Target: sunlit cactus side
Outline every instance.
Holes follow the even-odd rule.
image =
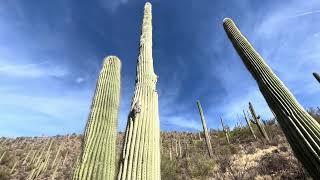
[[[253,117],[252,122],[254,122],[256,124],[259,130],[265,139],[269,142],[270,142],[270,140],[267,133],[265,129],[265,126],[263,122],[261,122],[261,120],[260,116],[257,115],[255,111],[251,102],[249,102],[249,109],[251,113],[252,119]]]
[[[10,175],[11,174],[14,172],[18,162],[18,160],[16,160],[10,171]]]
[[[201,132],[198,132],[199,140],[202,141],[201,134]]]
[[[253,129],[251,125],[250,121],[247,116],[244,110],[243,111],[244,117],[250,130],[250,131],[252,134],[255,140],[256,139],[257,139]]]
[[[51,165],[51,168],[54,168],[60,153],[63,143],[64,142],[61,142],[58,148],[57,152],[53,161]]]
[[[169,158],[171,162],[172,160],[172,147],[169,147]]]
[[[245,37],[244,37],[231,19],[227,18],[223,20],[223,24],[225,31],[245,65],[256,81],[260,90],[269,106],[273,110],[284,133],[296,156],[314,179],[318,179],[320,176],[320,124],[308,114],[298,102],[293,95],[280,79],[275,75],[270,67],[266,64],[264,60],[255,50]]]
[[[4,151],[1,156],[0,159],[0,164],[2,160],[5,156],[6,154],[6,151]]]
[[[220,117],[222,128],[225,134],[226,138],[228,144],[230,144],[230,140],[229,135],[228,128],[224,125],[222,117]]]
[[[320,83],[320,75],[319,74],[314,72],[313,75],[318,82]]]
[[[208,152],[210,157],[213,157],[213,152],[210,140],[210,137],[207,129],[206,122],[205,120],[203,111],[201,106],[200,101],[197,101],[197,106],[199,111],[200,117],[202,124],[204,133],[207,146]]]
[[[160,126],[158,104],[158,94],[156,88],[157,76],[154,71],[152,52],[152,22],[151,5],[148,1],[144,7],[144,13],[140,43],[139,54],[136,71],[136,83],[127,124],[123,149],[120,159],[120,167],[118,177],[119,180],[134,179],[141,179],[143,180],[148,179],[157,180],[161,178],[160,173]]]
[[[96,86],[94,97],[92,102],[91,109],[87,124],[85,129],[83,142],[79,161],[75,169],[73,177],[74,180],[91,179],[99,180],[102,179],[114,179],[116,170],[116,147],[117,129],[120,100],[120,89],[121,79],[120,81],[121,64],[120,60],[115,56],[109,56],[104,59],[103,66],[100,72]]]

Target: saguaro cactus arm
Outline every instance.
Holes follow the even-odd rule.
[[[314,72],[313,75],[318,82],[320,83],[320,75],[319,74]]]
[[[160,128],[158,106],[158,96],[156,88],[157,76],[154,72],[152,52],[152,16],[151,5],[148,1],[144,7],[144,14],[142,28],[142,32],[140,38],[140,49],[136,71],[136,81],[134,94],[131,105],[131,112],[139,112],[134,114],[134,116],[129,115],[126,130],[124,145],[121,157],[120,168],[118,176],[118,179],[124,180],[129,179],[138,179],[145,180],[149,179],[156,180],[160,179]]]
[[[241,58],[243,62],[258,84],[260,90],[269,106],[275,113],[278,121],[285,134],[287,139],[291,146],[296,156],[308,171],[310,175],[316,179],[320,176],[320,124],[308,114],[298,102],[289,90],[277,76],[273,72],[260,55],[256,51],[248,41],[241,33],[232,20],[227,18],[222,22],[227,35]]]
[[[222,127],[226,137],[227,143],[230,144],[229,135],[228,129],[226,128],[223,122],[223,120],[221,116],[220,118]]]
[[[91,107],[91,110],[85,130],[83,143],[79,161],[75,170],[73,177],[74,180],[91,179],[114,179],[116,170],[115,157],[116,159],[116,144],[117,130],[118,114],[120,102],[120,81],[121,61],[115,56],[109,56],[104,59],[104,63],[97,82],[95,93]]]
[[[207,128],[206,123],[203,112],[200,102],[201,101],[197,101],[197,105],[199,112],[203,128],[204,134],[205,134],[205,138],[208,150],[209,156],[212,157],[213,157],[213,152],[210,140],[210,136],[209,136]]]

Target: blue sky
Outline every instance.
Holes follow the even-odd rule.
[[[255,82],[241,61],[227,38],[222,26],[222,20],[226,17],[231,17],[249,40],[304,107],[319,107],[320,89],[311,72],[320,72],[320,1],[316,0],[303,1],[299,0],[282,1],[232,0],[204,0],[200,1],[188,0],[163,1],[155,0],[151,2],[153,6],[153,52],[155,71],[159,77],[158,84],[161,129],[165,131],[174,130],[200,130],[201,126],[195,100],[201,101],[209,128],[220,128],[219,117],[223,117],[227,125],[232,126],[237,122],[237,113],[242,118],[242,109],[247,108],[248,101],[252,102],[258,114],[267,119],[272,116]],[[34,136],[73,133],[82,133],[87,119],[97,77],[103,58],[108,55],[116,55],[122,60],[122,82],[119,130],[124,130],[134,87],[135,70],[143,11],[145,1],[135,0],[97,0],[93,1],[71,0],[42,1],[38,0],[27,1],[23,0],[2,0],[0,5],[0,136]]]

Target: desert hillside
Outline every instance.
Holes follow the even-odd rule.
[[[214,156],[211,159],[208,154],[207,148],[203,134],[198,132],[161,132],[161,175],[163,180],[178,179],[305,179],[309,178],[302,166],[294,156],[291,149],[278,124],[274,121],[267,121],[265,128],[271,141],[267,142],[260,133],[257,127],[253,126],[254,131],[257,139],[253,137],[248,127],[238,127],[229,132],[230,138],[230,145],[226,139],[225,132],[220,130],[210,130],[211,142]],[[73,170],[80,153],[82,135],[71,134],[62,136],[58,135],[53,137],[32,137],[4,138],[0,138],[0,179],[71,179]],[[117,142],[118,152],[118,160],[120,155],[123,137],[123,133],[119,133]],[[313,112],[315,117],[320,114]]]

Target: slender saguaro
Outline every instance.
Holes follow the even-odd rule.
[[[264,59],[260,56],[249,42],[241,33],[232,20],[228,18],[223,20],[223,24],[225,31],[242,60],[245,65],[256,81],[260,90],[269,106],[274,112],[281,127],[296,156],[314,179],[318,179],[320,176],[320,124],[308,114],[298,102],[293,95],[280,79],[275,75],[270,67],[265,63]]]
[[[116,163],[115,165],[116,155],[116,145],[117,129],[118,115],[120,100],[120,81],[121,61],[115,56],[109,56],[104,59],[103,66],[100,72],[96,86],[96,88],[84,134],[84,138],[82,144],[82,148],[79,161],[75,169],[73,177],[74,180],[113,180],[115,177]]]
[[[269,142],[270,142],[270,140],[268,136],[266,130],[265,132],[265,127],[263,123],[261,122],[260,117],[261,116],[257,116],[254,109],[252,104],[251,103],[250,101],[249,103],[249,109],[251,113],[253,119],[255,123],[258,127],[259,130],[265,139]]]
[[[313,75],[318,82],[320,83],[320,75],[319,74],[314,72]]]
[[[206,123],[203,112],[200,102],[201,101],[197,101],[197,104],[201,120],[205,136],[205,138],[208,150],[209,155],[212,159],[213,155],[213,152],[210,140],[210,138],[207,128]]]
[[[222,117],[220,117],[222,127],[226,137],[227,143],[230,144],[229,135],[228,130],[224,125]]]
[[[251,132],[255,140],[256,139],[257,139],[254,132],[250,122],[249,119],[248,119],[246,114],[244,110],[243,111],[244,117]]]
[[[151,5],[148,1],[144,7],[144,15],[142,27],[142,33],[140,39],[140,50],[137,64],[135,89],[127,124],[124,145],[120,163],[120,168],[118,176],[118,179],[122,180],[133,179],[146,180],[148,179],[157,180],[161,178],[160,173],[160,127],[158,107],[158,96],[156,88],[157,76],[154,72],[152,52],[152,22]]]

